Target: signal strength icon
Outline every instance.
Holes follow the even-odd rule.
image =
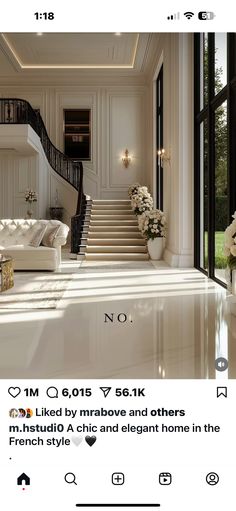
[[[180,12],[176,13],[167,17],[168,20],[175,20],[180,19],[180,13],[178,13]]]
[[[185,12],[184,15],[186,18],[190,20],[194,15],[194,13],[189,11],[187,12]]]

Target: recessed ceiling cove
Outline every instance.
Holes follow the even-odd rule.
[[[45,33],[38,35],[35,33],[11,33],[7,34],[2,34],[4,41],[11,56],[22,69],[54,69],[58,68],[77,69],[102,68],[134,68],[139,39],[139,35],[134,33],[126,33],[118,35],[111,33]]]

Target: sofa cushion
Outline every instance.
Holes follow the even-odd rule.
[[[53,245],[55,238],[56,238],[60,228],[59,224],[58,226],[53,225],[51,226],[47,226],[44,232],[44,234],[42,240],[42,245],[48,247],[53,247]]]
[[[35,247],[35,248],[39,247],[42,241],[44,235],[47,228],[47,226],[45,225],[40,225],[39,223],[39,227],[37,230],[34,234],[32,238],[29,243],[29,246]]]
[[[54,227],[59,227],[59,228],[54,239],[52,243],[52,245],[54,248],[65,245],[67,240],[68,233],[70,229],[67,225],[57,220],[51,220],[47,222],[47,229],[45,235],[46,237],[47,235],[47,231],[51,230]],[[43,243],[44,245],[44,241],[43,239]]]
[[[47,260],[51,258],[57,258],[57,253],[56,249],[42,246],[36,247],[20,245],[7,246],[4,250],[0,247],[1,252],[11,256],[13,259],[20,260],[30,261],[35,259],[40,260]]]
[[[26,246],[30,244],[38,229],[42,226],[46,226],[46,229],[50,229],[53,227],[59,227],[57,234],[53,241],[53,248],[58,247],[66,243],[67,237],[69,231],[69,227],[61,222],[56,220],[46,220],[24,219],[4,219],[0,221],[0,246],[8,248],[6,247],[13,245],[22,245]]]
[[[5,220],[0,220],[0,245],[6,247],[10,245],[28,245],[35,236],[38,230],[44,225],[46,225],[44,221],[38,220],[27,220],[17,219],[15,220],[7,219]]]

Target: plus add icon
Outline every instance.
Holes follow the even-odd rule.
[[[125,481],[125,478],[124,473],[120,473],[116,472],[118,473],[113,473],[112,476],[112,484],[115,485],[123,485]]]

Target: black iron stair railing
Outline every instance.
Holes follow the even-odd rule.
[[[39,137],[44,151],[48,161],[53,170],[78,191],[78,196],[76,213],[71,219],[71,251],[77,254],[81,236],[81,230],[84,207],[86,200],[83,191],[83,165],[81,161],[74,161],[69,158],[53,145],[48,135],[40,113],[34,110],[30,104],[26,100],[15,98],[0,98],[0,124],[29,124]]]

